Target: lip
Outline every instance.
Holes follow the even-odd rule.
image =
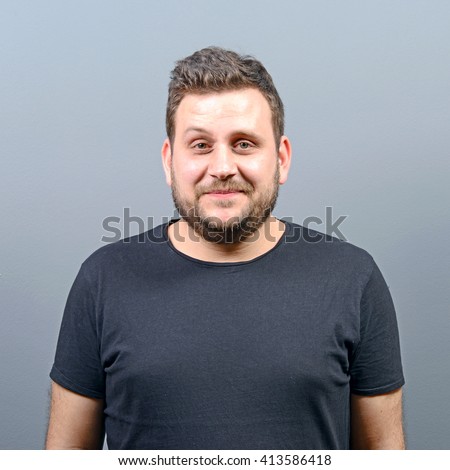
[[[242,193],[242,191],[219,191],[221,190],[217,191],[207,192],[206,194],[210,196],[222,198],[228,198]]]

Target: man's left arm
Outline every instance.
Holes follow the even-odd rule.
[[[358,449],[371,450],[382,449],[392,449],[401,450],[405,449],[405,445],[402,418],[402,389],[400,388],[391,392],[383,394],[368,396],[351,394],[351,449]]]

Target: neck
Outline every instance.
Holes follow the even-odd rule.
[[[203,261],[216,262],[235,262],[248,261],[264,254],[273,248],[278,242],[284,233],[286,224],[272,216],[270,216],[258,229],[255,233],[243,241],[238,243],[228,243],[220,244],[207,241],[200,236],[182,219],[168,226],[168,237],[176,249],[189,256]]]

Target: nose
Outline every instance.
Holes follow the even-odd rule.
[[[229,147],[225,145],[219,146],[210,153],[210,157],[208,169],[210,175],[221,180],[227,179],[237,173],[237,168],[235,159],[235,155],[233,155],[232,151]]]

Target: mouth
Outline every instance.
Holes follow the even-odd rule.
[[[205,194],[210,196],[217,197],[221,197],[223,198],[230,197],[243,193],[243,191],[229,190],[213,190],[215,191],[206,192]]]

